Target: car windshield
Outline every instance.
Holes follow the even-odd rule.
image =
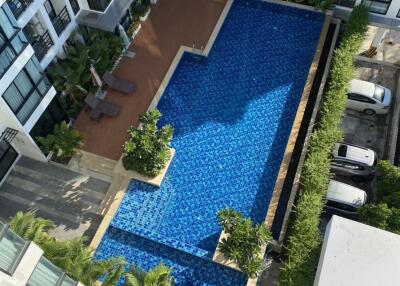
[[[384,88],[382,86],[376,85],[375,87],[375,91],[373,97],[374,98],[377,100],[380,100],[378,101],[383,102],[384,98]]]
[[[338,149],[338,156],[342,157],[346,157],[347,151],[347,146],[345,145],[340,145]]]

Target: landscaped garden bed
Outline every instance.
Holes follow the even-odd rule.
[[[295,204],[294,215],[286,245],[286,261],[280,277],[280,284],[285,285],[313,285],[314,277],[321,243],[319,229],[320,217],[324,204],[324,197],[330,177],[330,164],[329,155],[335,143],[341,141],[342,133],[340,129],[340,123],[344,112],[349,82],[353,77],[354,73],[353,57],[360,47],[368,25],[368,9],[363,6],[357,6],[353,10],[346,25],[340,46],[336,50],[333,61],[328,89],[323,98],[323,104],[320,114],[319,121],[310,139],[308,151],[301,178],[302,187]]]

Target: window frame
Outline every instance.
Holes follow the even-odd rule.
[[[0,33],[5,42],[4,43],[0,48],[0,55],[9,47],[14,55],[12,60],[7,67],[5,67],[3,72],[1,73],[0,71],[0,80],[4,75],[14,63],[17,59],[23,52],[28,45],[29,44],[27,38],[24,42],[23,40],[23,45],[20,51],[18,53],[12,44],[12,42],[20,33],[24,34],[21,28],[17,26],[14,26],[14,25],[9,16],[4,10],[3,6],[8,4],[4,3],[0,8],[1,9],[3,10],[5,15],[12,26],[16,29],[15,31],[10,38],[8,37],[0,25]]]
[[[369,12],[372,13],[380,15],[386,15],[392,3],[392,0],[384,1],[386,0],[363,0],[362,3],[364,5],[367,7]],[[370,10],[371,6],[372,5],[366,5],[366,1],[374,2],[379,3],[388,4],[388,5],[385,12],[384,13],[373,11]]]
[[[15,79],[11,83],[7,88],[3,94],[2,98],[18,120],[23,126],[27,122],[42,100],[51,88],[53,85],[49,84],[48,88],[42,93],[37,87],[46,79],[50,82],[47,78],[46,74],[42,71],[39,71],[41,76],[36,83],[35,83],[26,67],[29,62],[33,60],[33,57],[28,60],[28,61],[23,68],[18,74],[16,78],[20,75],[20,73],[24,72],[30,83],[31,83],[32,87],[29,91],[25,97],[21,95],[23,94],[17,84],[14,83]],[[23,108],[29,99],[35,91],[39,94],[40,99],[36,105],[32,109],[24,120],[19,120],[18,115],[19,111]],[[18,90],[19,94],[22,98],[22,102],[15,111],[10,104],[4,96],[12,85]]]
[[[20,251],[18,255],[15,259],[12,265],[8,271],[2,268],[0,268],[0,272],[2,272],[8,275],[12,276],[14,273],[19,264],[23,257],[26,252],[26,251],[30,244],[30,241],[27,241],[19,236],[11,230],[10,229],[8,224],[4,224],[1,220],[0,223],[3,227],[0,231],[0,242],[6,234],[6,233],[10,231],[12,233],[23,240],[24,242],[24,244]]]

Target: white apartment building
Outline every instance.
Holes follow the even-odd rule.
[[[0,220],[0,285],[3,286],[84,286],[67,276],[65,272],[43,257],[43,250],[34,243],[23,239],[10,230],[8,225],[3,223]]]
[[[57,92],[51,84],[44,71],[57,56],[63,57],[65,46],[71,38],[75,36],[74,32],[79,24],[101,29],[112,32],[117,30],[119,23],[128,28],[130,24],[129,7],[134,0],[0,0],[0,185],[21,155],[27,156],[37,160],[46,161],[47,159],[35,142],[34,137],[48,135],[53,129],[54,125],[63,120],[67,119],[58,100]]]
[[[334,12],[334,16],[342,19],[346,19],[350,13],[353,7],[357,5],[362,4],[368,7],[370,12],[370,16],[369,19],[372,24],[393,29],[400,29],[400,0],[334,0],[335,5]]]

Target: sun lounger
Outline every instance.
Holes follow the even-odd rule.
[[[92,109],[90,115],[91,119],[96,120],[98,120],[101,116],[103,114],[113,117],[117,115],[120,111],[120,107],[114,104],[107,101],[96,98],[93,94],[89,93],[86,97],[85,99],[85,103]]]
[[[103,76],[103,80],[106,85],[112,89],[124,93],[125,95],[129,95],[133,93],[135,89],[135,88],[134,84],[126,80],[117,78],[107,71]]]

